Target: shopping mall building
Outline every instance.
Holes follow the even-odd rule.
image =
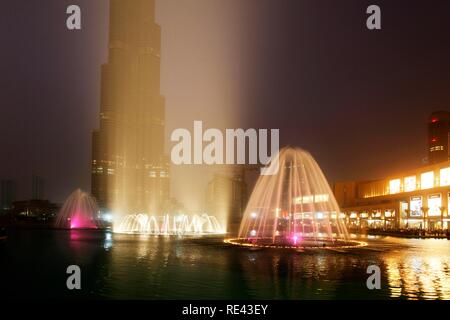
[[[434,112],[430,117],[428,126],[429,138],[429,153],[428,157],[429,165],[397,174],[380,180],[370,181],[357,181],[337,182],[334,186],[335,197],[346,217],[348,226],[353,228],[416,229],[435,230],[448,229],[450,218],[449,212],[450,194],[450,161],[449,156],[450,112]]]

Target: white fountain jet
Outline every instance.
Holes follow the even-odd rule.
[[[307,243],[314,243],[321,242],[323,246],[340,239],[345,240],[349,237],[338,205],[326,179],[319,166],[310,153],[298,148],[283,148],[279,154],[279,170],[276,175],[266,176],[261,175],[251,196],[243,217],[239,232],[239,238],[242,242],[265,245],[281,245],[300,246]]]

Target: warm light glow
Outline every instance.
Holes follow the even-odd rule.
[[[320,168],[311,155],[302,149],[288,147],[280,150],[278,157],[279,170],[276,174],[260,176],[252,193],[242,219],[239,231],[239,238],[262,244],[283,245],[288,242],[292,245],[294,236],[298,237],[298,243],[303,245],[312,239],[317,239],[322,233],[328,241],[344,241],[349,238],[344,219],[335,218],[332,222],[330,218],[332,213],[339,212],[339,207],[328,183]],[[279,228],[279,236],[276,235]]]
[[[423,216],[422,215],[422,197],[411,197],[410,206],[410,216],[417,217]]]
[[[238,238],[233,239],[225,239],[224,242],[225,243],[238,246],[253,247],[261,248],[284,249],[297,249],[300,247],[297,245],[274,245],[270,244],[266,245],[257,243],[253,243],[245,242],[246,239]],[[334,250],[337,248],[342,249],[346,249],[359,248],[367,246],[368,244],[367,242],[352,240],[347,240],[345,244],[337,246],[330,245],[326,245],[316,246],[317,247],[312,246],[308,247],[308,250],[315,250],[313,249],[325,250],[329,249]]]
[[[395,180],[390,180],[389,185],[390,194],[395,194],[400,192],[401,186],[401,180],[399,179],[393,179]]]
[[[450,167],[446,168],[444,168],[440,170],[440,186],[446,186],[450,185]]]
[[[409,176],[404,178],[404,191],[407,192],[415,191],[416,189],[416,176]]]
[[[190,215],[180,214],[176,216],[166,215],[162,216],[158,216],[146,214],[130,214],[121,219],[114,227],[114,232],[118,233],[137,234],[160,235],[176,235],[221,234],[226,232],[224,231],[216,217],[207,214],[195,215]]]
[[[421,188],[422,190],[425,189],[433,188],[434,186],[434,172],[432,171],[428,172],[426,172],[421,174]]]
[[[316,195],[309,195],[301,197],[298,197],[294,198],[293,203],[296,204],[300,204],[319,203],[328,202],[329,200],[329,195],[327,194],[318,194]]]
[[[430,195],[428,198],[428,208],[429,208],[428,212],[428,216],[440,216],[441,214],[441,208],[442,204],[441,197],[440,193],[435,195]]]

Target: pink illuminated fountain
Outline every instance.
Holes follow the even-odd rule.
[[[55,227],[65,229],[97,229],[102,228],[101,220],[98,217],[99,209],[95,200],[95,199],[88,194],[78,189],[70,195],[57,215]]]
[[[279,171],[268,169],[276,174],[270,175],[262,175],[257,182],[244,214],[237,239],[226,239],[227,243],[249,246],[279,248],[311,248],[350,247],[364,245],[364,243],[350,240],[347,231],[342,214],[326,179],[319,166],[310,153],[298,148],[285,148],[280,151],[278,159]],[[276,161],[272,162],[271,166],[277,165]]]

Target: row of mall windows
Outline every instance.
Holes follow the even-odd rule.
[[[413,218],[418,217],[436,217],[447,216],[447,212],[445,207],[443,207],[442,194],[438,193],[439,194],[431,194],[426,197],[418,196],[413,196],[409,198],[409,202],[405,201],[400,201],[400,208],[401,216],[404,217],[408,216]],[[359,216],[357,212],[350,212],[348,217],[352,219],[359,217],[360,218],[394,218],[396,214],[395,210],[385,210],[384,215],[382,215],[382,210],[373,210],[370,212],[359,212]],[[448,200],[447,204],[450,204],[450,193],[447,194]],[[424,198],[426,198],[427,202],[424,202]]]
[[[430,171],[422,173],[418,180],[416,175],[414,175],[403,178],[403,185],[401,178],[389,180],[389,194],[395,194],[403,192],[411,192],[417,190],[423,190],[441,186],[450,186],[450,167],[441,169],[437,178],[434,171]]]

